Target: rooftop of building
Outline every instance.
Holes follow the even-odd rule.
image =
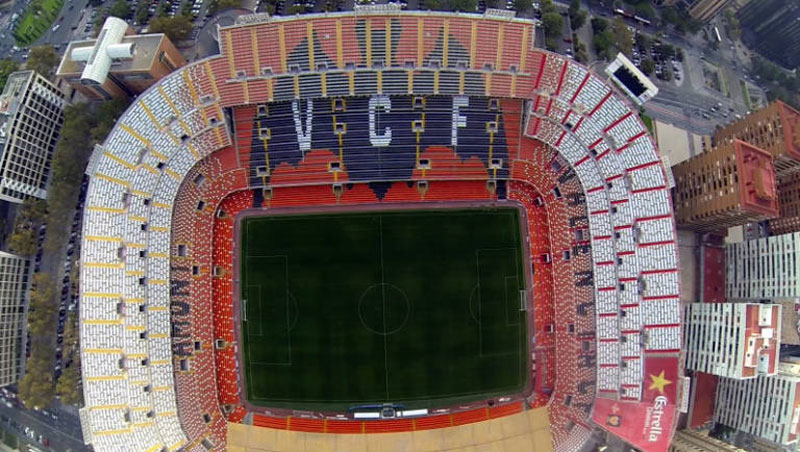
[[[775,169],[773,159],[770,153],[760,148],[740,140],[735,140],[733,144],[736,159],[739,165],[738,172],[742,207],[776,218],[779,214],[779,205],[776,186]]]
[[[31,69],[24,71],[18,71],[11,74],[8,78],[5,86],[0,97],[0,146],[4,143],[9,133],[10,121],[16,114],[20,106],[23,97],[35,74]]]
[[[779,355],[781,316],[781,305],[767,305],[752,303],[746,306],[745,331],[745,366],[743,370],[745,377],[751,377],[759,373],[774,374],[777,370]]]
[[[133,58],[127,59],[114,59],[111,65],[112,72],[141,71],[149,69],[152,65],[154,60],[157,56],[157,51],[166,35],[160,34],[146,34],[144,35],[127,35],[123,37],[121,44],[134,44]],[[88,39],[90,40],[73,41],[69,43],[57,71],[57,76],[74,75],[80,75],[87,65],[87,61],[77,61],[72,58],[72,53],[74,49],[89,48],[93,48],[98,40],[96,39]]]

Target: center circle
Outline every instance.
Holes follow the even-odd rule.
[[[404,327],[410,316],[411,306],[404,292],[396,286],[386,283],[380,283],[368,287],[362,294],[359,300],[358,307],[359,318],[363,326],[368,330],[379,335],[392,335]]]

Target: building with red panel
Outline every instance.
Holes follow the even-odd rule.
[[[770,153],[751,144],[735,139],[729,143],[725,143],[703,154],[696,156],[673,167],[676,184],[674,199],[677,223],[679,227],[701,231],[711,231],[777,217],[779,213],[773,159]]]
[[[712,244],[705,244],[700,247],[701,259],[701,289],[702,291],[701,302],[708,303],[722,303],[726,301],[725,287],[726,283],[725,248]]]
[[[734,379],[750,379],[760,375],[774,375],[777,370],[780,340],[781,305],[776,305],[749,303],[690,303],[685,308],[685,329],[686,369],[703,372]]]

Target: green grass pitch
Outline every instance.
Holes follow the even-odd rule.
[[[282,408],[337,411],[361,404],[400,403],[409,408],[431,408],[523,392],[527,379],[527,315],[520,309],[525,287],[518,211],[513,208],[478,208],[468,209],[374,211],[361,213],[262,216],[243,218],[240,231],[240,305],[244,314],[241,331],[246,398],[254,405]]]

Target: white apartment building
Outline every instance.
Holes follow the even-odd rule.
[[[51,161],[64,119],[63,112],[67,104],[66,95],[49,81],[34,71],[18,71],[9,76],[0,98],[0,199],[12,202],[22,202],[29,197],[45,198],[51,170]]]
[[[30,261],[18,256],[0,251],[0,387],[16,382],[20,376],[21,366],[21,353],[23,345],[22,323],[29,285]]]
[[[726,295],[729,300],[750,300],[800,297],[800,279],[798,275],[800,268],[800,231],[726,245]]]
[[[780,343],[781,315],[781,305],[775,304],[743,303],[690,303],[685,306],[684,319],[684,346],[686,350],[686,369],[737,379],[747,379],[754,378],[758,375],[774,375],[777,371]]]
[[[715,406],[714,421],[781,445],[796,444],[798,437],[798,421],[800,417],[800,376],[795,365],[780,363],[778,375],[772,376],[759,376],[755,379],[739,380],[721,378],[718,385]]]

